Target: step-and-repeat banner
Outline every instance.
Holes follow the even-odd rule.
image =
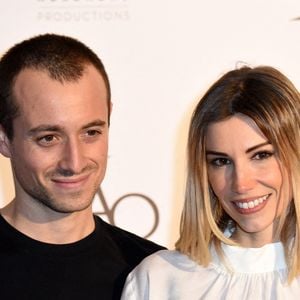
[[[299,88],[300,84],[300,2],[295,0],[112,0],[0,0],[0,53],[22,40],[37,34],[49,32],[69,35],[81,40],[93,49],[102,59],[110,77],[112,88],[113,109],[110,133],[110,148],[107,175],[94,201],[94,211],[110,222],[172,248],[178,236],[179,219],[183,201],[185,173],[185,150],[188,125],[191,113],[197,101],[212,82],[224,72],[241,64],[258,65],[263,64],[272,65],[284,72]],[[7,204],[14,196],[12,177],[8,160],[0,157],[0,206]]]

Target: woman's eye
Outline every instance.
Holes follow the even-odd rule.
[[[227,165],[231,163],[229,159],[225,158],[214,158],[216,159],[212,159],[210,162],[210,163],[212,166],[221,167],[225,165]]]
[[[274,155],[274,153],[269,151],[262,151],[255,153],[252,158],[252,159],[257,160],[261,160],[266,159]]]

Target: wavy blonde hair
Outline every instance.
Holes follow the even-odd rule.
[[[245,67],[228,72],[212,85],[199,102],[193,114],[189,130],[187,153],[188,158],[185,202],[181,218],[180,237],[176,244],[176,249],[187,255],[203,266],[207,266],[211,260],[210,247],[213,242],[219,256],[223,257],[221,249],[221,242],[233,245],[237,245],[224,235],[224,231],[233,221],[222,208],[212,191],[208,180],[205,143],[207,128],[209,124],[222,120],[239,113],[243,114],[253,119],[262,132],[274,147],[281,165],[287,170],[293,197],[285,214],[280,216],[276,232],[284,246],[286,259],[288,267],[288,282],[300,274],[300,190],[300,101],[299,93],[289,79],[276,69],[268,66],[260,66],[255,68]]]

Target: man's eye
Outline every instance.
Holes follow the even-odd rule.
[[[86,137],[96,137],[100,135],[101,135],[102,132],[100,130],[94,129],[89,129],[91,130],[87,130],[85,134]]]
[[[94,136],[100,134],[99,131],[95,130],[89,130],[88,132],[87,130],[87,135],[92,136]]]
[[[221,167],[225,165],[228,165],[232,162],[228,159],[226,158],[217,158],[213,159],[209,162],[212,166]]]
[[[54,135],[45,135],[47,136],[39,137],[37,140],[38,143],[44,146],[52,145],[52,144],[56,142],[56,139]]]
[[[252,159],[257,160],[261,160],[266,159],[274,155],[274,152],[268,151],[262,151],[255,153],[252,157]]]

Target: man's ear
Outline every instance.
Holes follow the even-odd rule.
[[[113,105],[113,104],[111,101],[109,104],[109,108],[108,123],[108,129],[110,126],[110,121]]]
[[[111,101],[109,104],[109,117],[110,119],[113,107],[113,103]]]
[[[0,124],[0,153],[4,156],[9,158],[11,157],[10,146],[10,140],[9,140],[3,127]]]

